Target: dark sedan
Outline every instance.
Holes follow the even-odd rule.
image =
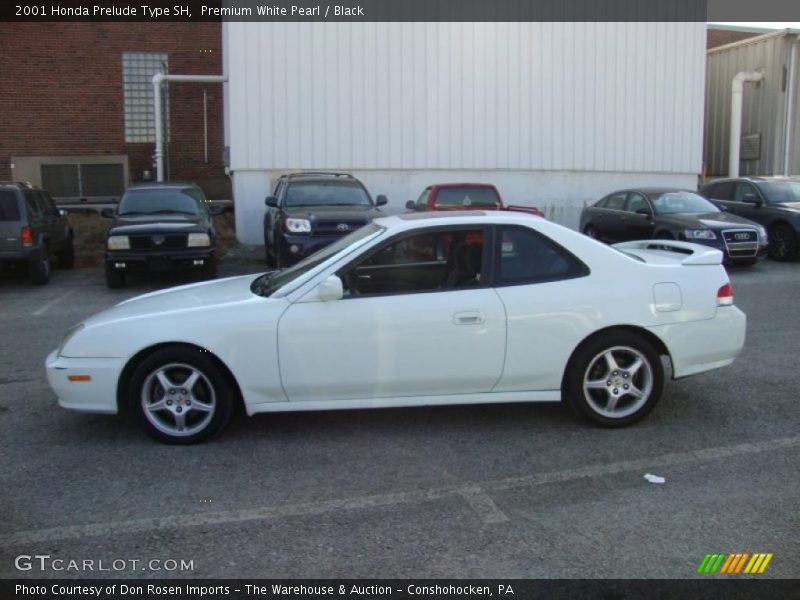
[[[765,227],[769,234],[769,256],[776,260],[786,261],[796,259],[800,253],[800,178],[766,177],[745,177],[736,179],[721,179],[708,183],[701,188],[700,193],[728,211],[756,222]]]
[[[726,261],[738,264],[754,264],[758,258],[766,253],[767,243],[766,229],[754,222],[722,210],[695,192],[673,188],[649,188],[643,189],[617,191],[603,198],[594,205],[583,209],[579,229],[586,235],[607,242],[617,242],[644,239],[674,239],[709,245],[722,251]]]

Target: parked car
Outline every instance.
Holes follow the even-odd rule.
[[[732,213],[754,221],[765,227],[769,235],[769,254],[771,258],[781,261],[797,259],[800,246],[800,178],[764,177],[746,177],[735,179],[719,179],[702,186],[700,193],[719,206]]]
[[[184,286],[127,300],[74,326],[46,360],[47,377],[63,408],[114,414],[126,406],[151,436],[168,443],[189,444],[206,438],[224,425],[235,405],[242,404],[249,415],[264,412],[565,400],[578,414],[601,426],[620,427],[642,419],[658,402],[664,383],[663,357],[670,358],[675,379],[730,365],[744,345],[746,316],[733,305],[733,292],[719,250],[681,241],[637,241],[610,247],[554,223],[517,213],[473,211],[464,213],[392,216],[376,220],[287,269]]]
[[[265,201],[267,207],[263,224],[266,259],[269,265],[283,268],[292,264],[337,240],[383,214],[378,208],[388,203],[385,195],[378,195],[374,201],[363,184],[350,174],[329,172],[301,172],[280,177],[271,196],[267,197]]]
[[[106,283],[110,289],[125,286],[127,274],[134,272],[196,271],[206,278],[215,278],[217,266],[215,253],[216,237],[212,216],[220,212],[219,207],[210,204],[199,187],[190,183],[169,182],[141,184],[127,188],[116,209],[104,209],[101,214],[113,220],[106,233],[105,269]]]
[[[449,183],[429,186],[425,189],[416,201],[410,200],[406,203],[406,208],[410,211],[423,211],[480,210],[507,210],[532,214],[544,218],[544,213],[535,207],[511,205],[513,206],[505,206],[498,190],[494,185],[481,183]]]
[[[74,235],[67,218],[67,212],[56,207],[48,192],[25,183],[0,183],[0,264],[19,263],[26,264],[30,283],[39,285],[48,283],[50,278],[51,258],[55,256],[60,267],[68,269],[74,267]]]
[[[745,265],[755,264],[757,258],[765,255],[768,241],[766,230],[755,222],[721,210],[715,205],[696,193],[676,188],[641,188],[614,192],[606,196],[593,205],[582,209],[579,229],[588,236],[607,242],[646,239],[668,239],[689,241],[713,247],[722,251],[726,262]]]

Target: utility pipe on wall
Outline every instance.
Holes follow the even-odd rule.
[[[792,144],[794,140],[793,131],[794,124],[793,119],[795,108],[795,90],[797,86],[798,56],[798,45],[800,45],[800,39],[796,36],[791,44],[789,63],[787,70],[787,93],[783,159],[783,176],[791,176],[791,154]]]
[[[154,93],[155,123],[155,138],[156,180],[160,182],[164,180],[164,130],[163,126],[161,85],[164,81],[191,82],[222,83],[227,82],[227,76],[221,75],[177,75],[158,73],[153,76],[152,81]]]
[[[757,70],[752,72],[740,72],[733,78],[732,83],[731,118],[730,131],[729,166],[729,177],[738,177],[739,173],[743,98],[744,81],[757,82],[763,80],[763,74]]]

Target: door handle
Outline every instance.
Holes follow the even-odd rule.
[[[453,316],[453,322],[457,325],[475,325],[484,323],[486,319],[485,314],[481,311],[465,311],[456,313]]]

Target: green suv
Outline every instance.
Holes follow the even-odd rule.
[[[26,263],[30,282],[39,285],[48,283],[50,277],[51,257],[55,256],[61,268],[72,268],[74,264],[73,232],[69,225],[65,210],[57,208],[49,194],[26,183],[0,183],[0,265],[8,263]]]

